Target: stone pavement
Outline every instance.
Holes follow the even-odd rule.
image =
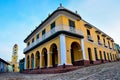
[[[55,75],[56,74],[25,74],[19,73],[15,73],[11,72],[13,73],[1,73],[0,76],[0,80],[42,80],[47,78],[48,77]]]
[[[1,73],[0,76],[0,80],[120,80],[120,62],[110,62],[112,63],[108,63],[97,65],[91,66],[83,68],[73,71],[65,73],[55,74],[29,74],[13,73]]]

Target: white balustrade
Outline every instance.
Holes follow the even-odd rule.
[[[78,30],[73,27],[61,25],[62,26],[57,26],[52,29],[48,32],[46,33],[41,37],[40,37],[35,41],[24,49],[24,53],[25,52],[33,47],[42,41],[49,37],[57,32],[61,31],[65,31],[70,32],[75,34],[82,35],[83,37],[83,32],[80,30]]]

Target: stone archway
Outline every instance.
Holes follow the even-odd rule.
[[[52,62],[53,67],[56,67],[58,64],[58,54],[57,45],[56,44],[52,44],[50,47],[50,51],[52,55],[52,60],[51,58]]]
[[[84,58],[83,57],[80,44],[77,42],[72,42],[71,47],[71,61],[74,66],[75,64],[75,62],[80,60]]]
[[[34,66],[34,54],[32,52],[31,59],[31,67],[33,70]]]
[[[39,51],[37,51],[35,57],[36,62],[35,63],[35,67],[38,68],[39,68],[40,64],[40,55]]]
[[[44,48],[42,50],[42,61],[43,61],[42,65],[45,67],[47,67],[47,62],[48,64],[47,59],[48,61],[47,56],[47,50],[48,49]]]

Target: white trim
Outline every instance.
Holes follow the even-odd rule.
[[[60,65],[66,64],[66,45],[65,36],[66,35],[62,34],[60,36],[60,51],[61,63]]]
[[[83,56],[83,59],[86,60],[86,57],[84,44],[84,39],[81,39],[81,43]]]

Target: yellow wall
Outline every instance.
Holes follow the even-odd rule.
[[[114,50],[113,52],[113,49],[105,48],[103,43],[103,39],[104,37],[101,35],[105,33],[98,34],[94,31],[96,31],[96,28],[92,27],[91,30],[83,25],[87,23],[82,20],[78,20],[72,19],[64,15],[61,15],[59,16],[54,20],[49,23],[49,24],[44,27],[46,29],[46,33],[50,31],[51,27],[50,29],[50,24],[55,21],[56,26],[65,25],[65,26],[69,26],[68,19],[69,21],[69,19],[74,21],[75,23],[75,27],[77,30],[81,30],[84,34],[84,46],[86,47],[84,47],[86,58],[86,60],[89,60],[88,52],[88,48],[91,48],[92,58],[93,61],[97,60],[95,58],[94,48],[96,48],[97,49],[98,59],[100,59],[99,51],[101,51],[103,60],[104,58],[103,50],[104,51],[107,53],[109,53],[116,54]],[[45,48],[46,48],[48,53],[50,52],[50,47],[54,42],[57,46],[58,52],[58,64],[62,63],[61,62],[60,55],[60,43],[59,39],[60,40],[59,37],[55,38],[47,42],[33,50],[26,54],[27,56],[29,55],[31,59],[31,55],[33,52],[34,56],[38,50],[39,51],[41,55],[42,52],[42,49]],[[76,42],[80,44],[81,47],[81,40],[82,39],[68,36],[65,36],[66,44],[66,56],[67,64],[71,64],[71,53],[70,51],[72,42]],[[94,42],[89,41],[87,38],[87,31],[85,30],[89,29],[91,34],[91,36]],[[81,60],[83,59],[83,55],[81,54],[82,55],[76,55],[75,53],[75,57],[74,57],[77,62],[77,60]],[[112,41],[107,39],[108,35],[107,37],[105,37],[105,40],[108,47],[108,40],[110,43],[111,48],[113,43]],[[98,42],[97,35],[101,36],[100,37],[101,43],[102,41],[102,46],[97,44],[99,43]],[[41,30],[39,33],[41,38],[42,34],[42,30],[44,29],[41,29]],[[50,67],[52,64],[50,59],[50,62],[48,63]],[[51,54],[47,54],[49,55],[48,58],[49,59],[51,58]],[[32,42],[32,39],[31,39],[27,42]],[[37,33],[34,37],[35,38],[34,41],[36,38]],[[31,63],[30,61],[30,65],[31,67]],[[44,66],[41,64],[40,64],[40,65]],[[74,52],[77,53],[79,52]],[[82,51],[80,52],[82,53]],[[40,58],[42,58],[41,56]]]
[[[67,64],[71,64],[71,51],[70,50],[71,50],[71,45],[73,42],[76,42],[79,43],[80,46],[81,46],[81,42],[79,38],[71,37],[70,36],[66,36],[66,60],[67,60]],[[78,55],[75,55],[75,59],[78,60],[80,58],[80,59],[82,59],[82,54],[80,55],[80,57]],[[79,57],[79,58],[78,57]]]
[[[59,37],[56,38],[53,38],[55,39],[51,40],[40,46],[26,54],[27,57],[29,54],[30,59],[33,52],[34,56],[34,59],[35,59],[36,52],[39,51],[40,55],[40,58],[42,58],[41,53],[42,55],[42,49],[45,48],[47,49],[47,54],[48,52],[49,56],[51,55],[50,52],[50,48],[53,43],[55,43],[57,46],[58,51],[58,55],[60,55],[60,44]],[[60,57],[58,57],[58,64],[60,64]],[[31,67],[31,60],[30,62],[30,69]],[[53,65],[51,64],[51,62],[49,66]],[[42,66],[44,66],[43,63]],[[50,61],[52,61],[51,59]],[[34,60],[34,61],[35,61],[36,60]],[[35,65],[35,64],[34,63],[34,65]]]
[[[15,68],[14,72],[19,72],[19,68],[17,67],[19,67],[19,63],[15,63],[15,67],[14,70]]]
[[[87,23],[82,20],[79,21],[74,19],[68,18],[68,17],[63,15],[62,17],[63,23],[61,24],[69,26],[67,25],[69,25],[68,20],[70,19],[74,21],[75,21],[75,28],[78,30],[82,30],[83,34],[84,32],[84,36],[85,42],[84,40],[85,44],[84,42],[85,46],[85,50],[87,61],[88,59],[88,52],[87,48],[91,48],[92,54],[92,59],[95,60],[94,50],[95,46],[97,48],[98,58],[99,60],[100,58],[99,51],[100,49],[102,53],[102,57],[104,58],[103,51],[107,52],[105,53],[110,53],[114,54],[115,51],[111,50],[107,48],[107,49],[103,46],[105,45],[100,46],[99,44],[98,46],[98,42],[97,35],[101,36],[100,37],[100,39],[103,45],[103,39],[104,37],[101,35],[105,33],[103,33],[99,34],[95,32],[96,30],[97,29],[93,27],[90,29],[85,27],[85,26],[83,25]],[[91,42],[87,40],[87,31],[85,30],[89,29],[91,34],[91,36],[94,42]],[[108,36],[106,36],[105,39],[106,44],[108,47],[108,41],[110,42],[110,46],[112,49],[113,45],[112,47],[113,42],[112,41],[107,39]],[[72,41],[70,39],[66,41]],[[70,42],[66,43],[69,44],[70,44]],[[67,47],[68,49],[68,46]]]

